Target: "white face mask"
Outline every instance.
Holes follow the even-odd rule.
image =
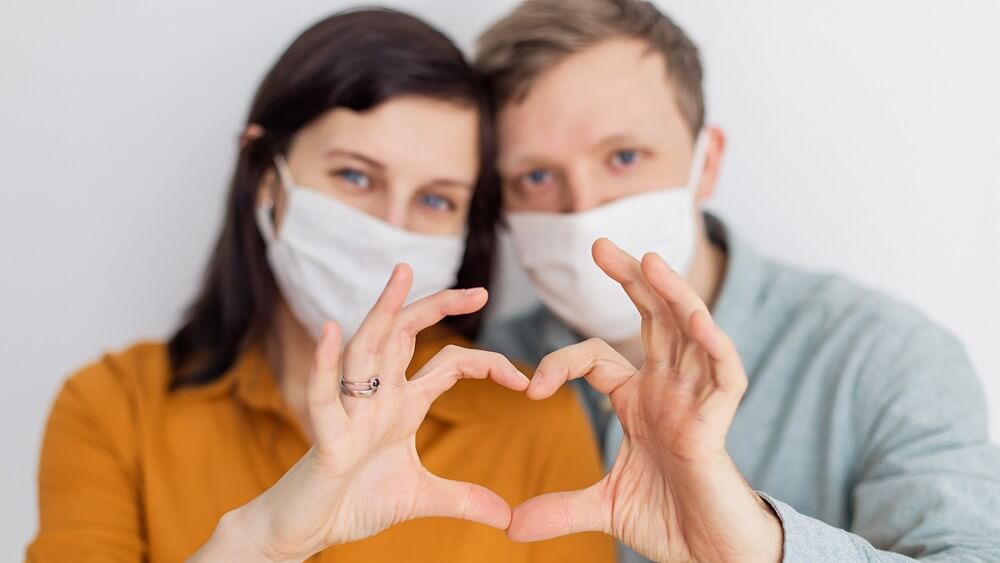
[[[334,320],[340,325],[344,343],[354,334],[382,291],[395,265],[404,262],[413,268],[413,285],[408,298],[412,301],[454,286],[464,253],[463,237],[418,234],[397,228],[320,192],[294,183],[284,159],[278,156],[275,160],[287,203],[280,231],[275,235],[271,205],[258,206],[256,217],[258,226],[267,245],[267,257],[279,289],[296,318],[318,339],[325,320]]]
[[[507,219],[518,259],[527,272],[540,299],[561,319],[585,337],[598,337],[610,342],[624,342],[641,332],[641,317],[621,286],[605,274],[593,261],[591,247],[598,238],[607,237],[626,252],[638,258],[649,252],[656,252],[681,275],[687,275],[695,253],[697,234],[695,198],[707,154],[708,135],[702,130],[695,144],[692,168],[685,186],[657,190],[626,197],[591,210],[572,214],[528,212],[509,213]]]

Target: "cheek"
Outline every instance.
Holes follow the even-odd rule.
[[[520,189],[506,184],[502,189],[503,199],[503,212],[537,211],[542,212],[559,212],[562,208],[563,192],[562,188],[552,185],[544,187]]]
[[[447,214],[432,214],[416,212],[406,228],[417,233],[439,235],[459,235],[463,233],[466,227],[467,219],[467,214],[459,212]]]
[[[503,209],[506,211],[517,211],[523,204],[523,198],[519,191],[513,187],[513,183],[505,180],[503,180],[501,186],[501,194],[503,202]]]
[[[627,195],[675,187],[683,186],[686,178],[686,171],[681,171],[664,160],[652,158],[645,158],[629,168],[611,169],[608,175],[613,178],[612,183],[620,193],[617,195]]]

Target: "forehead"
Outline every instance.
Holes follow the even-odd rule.
[[[567,57],[537,76],[523,100],[508,103],[499,113],[500,145],[502,162],[525,155],[558,154],[586,148],[605,138],[618,135],[656,136],[665,126],[681,119],[672,89],[668,83],[665,60],[660,53],[650,51],[648,44],[640,40],[623,38],[607,40]]]
[[[383,162],[389,168],[400,167],[421,170],[433,175],[453,174],[474,175],[478,169],[478,111],[473,107],[429,98],[411,97],[399,97],[363,112],[358,112],[345,108],[333,108],[298,133],[295,144],[314,151],[325,152],[333,148],[355,151]]]

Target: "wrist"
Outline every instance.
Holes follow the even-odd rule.
[[[759,494],[754,492],[760,509],[762,540],[759,561],[770,563],[779,563],[783,562],[784,544],[784,528],[780,517],[773,505]]]
[[[269,536],[266,516],[259,511],[254,502],[248,504],[224,514],[217,525],[209,542],[206,547],[211,546],[210,554],[224,555],[224,559],[263,563],[283,563],[298,562],[304,559],[280,554],[273,550],[268,540]],[[205,560],[217,560],[213,557]]]
[[[765,497],[756,492],[745,479],[725,449],[704,447],[682,463],[672,460],[670,477],[676,482],[683,482],[693,491],[701,492],[687,501],[679,500],[684,506],[684,517],[702,519],[709,530],[727,530],[731,542],[727,556],[723,560],[753,563],[781,563],[783,559],[784,528],[779,515]],[[716,544],[698,546],[694,551],[708,550],[701,553],[704,559],[713,559],[711,553],[720,547]],[[745,515],[741,524],[732,519],[733,512]],[[713,516],[706,518],[707,513]]]

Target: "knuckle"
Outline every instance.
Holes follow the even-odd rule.
[[[581,349],[595,353],[599,353],[608,349],[610,345],[602,339],[597,337],[591,337],[582,343]]]
[[[544,368],[553,363],[558,361],[559,355],[560,351],[554,351],[544,356],[538,363],[536,367],[536,371],[540,371]]]
[[[736,377],[734,378],[733,385],[733,389],[738,395],[742,396],[748,388],[749,381],[745,374],[741,373]]]

